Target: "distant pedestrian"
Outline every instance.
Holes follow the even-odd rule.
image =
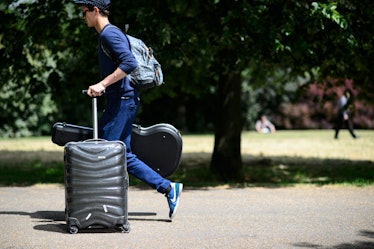
[[[259,133],[275,133],[276,130],[274,125],[267,119],[266,115],[262,115],[260,119],[258,120],[257,121],[255,125],[256,131]]]
[[[350,133],[353,138],[357,138],[356,134],[354,133],[353,126],[350,120],[350,116],[349,109],[351,108],[352,102],[352,92],[348,89],[344,91],[342,89],[338,89],[337,93],[338,97],[338,101],[337,105],[338,109],[337,112],[337,116],[335,130],[335,139],[338,139],[339,130],[343,127],[343,124],[347,127]]]

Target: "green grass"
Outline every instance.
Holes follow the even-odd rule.
[[[223,183],[216,180],[209,170],[209,165],[214,139],[213,135],[183,135],[183,152],[181,164],[178,170],[170,179],[177,181],[182,181],[187,187],[206,187],[227,184],[231,186],[289,186],[301,184],[315,185],[346,184],[357,186],[374,185],[374,131],[359,130],[360,139],[355,140],[350,137],[347,131],[343,130],[338,140],[333,139],[333,130],[308,130],[306,131],[281,131],[270,135],[258,134],[254,132],[243,132],[242,137],[242,151],[244,182]],[[55,183],[62,184],[64,175],[63,154],[63,148],[52,144],[49,137],[40,137],[36,138],[12,139],[0,139],[0,186],[25,186],[40,183]],[[144,184],[130,176],[130,185],[142,187]]]
[[[245,177],[245,182],[239,183],[228,183],[234,186],[287,186],[299,184],[325,185],[330,184],[348,184],[357,186],[374,185],[374,131],[361,130],[357,131],[361,139],[352,139],[346,130],[342,130],[338,140],[333,139],[334,132],[330,130],[298,130],[296,131],[280,131],[274,134],[258,134],[254,132],[243,132],[242,137],[242,149],[243,169]],[[190,186],[212,186],[223,184],[215,180],[208,167],[213,147],[214,137],[205,135],[185,136],[186,147],[180,169],[173,178],[180,180]]]
[[[19,163],[14,164],[2,162],[0,164],[0,185],[5,186],[24,186],[31,185],[39,183],[63,183],[64,179],[64,167],[63,162],[47,163],[41,163],[41,161],[36,160],[36,161],[24,163],[23,164]]]

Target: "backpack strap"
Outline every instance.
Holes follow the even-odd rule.
[[[102,42],[100,42],[101,48],[105,55],[111,59],[113,61],[115,61],[112,55],[108,49],[106,48]]]
[[[106,48],[102,42],[103,41],[100,41],[100,45],[102,50],[106,56],[112,60],[116,65],[119,65],[119,63],[118,59],[115,58],[109,50],[109,49]],[[114,25],[110,24],[109,25],[105,27],[105,29],[113,27],[119,30],[123,33],[123,31]],[[131,52],[131,44],[125,32],[124,35],[125,36],[127,41],[129,45],[130,50]],[[129,26],[127,23],[125,26],[126,33],[129,27]]]

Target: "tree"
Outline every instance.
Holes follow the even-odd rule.
[[[233,81],[237,72],[243,71],[252,59],[264,66],[269,65],[282,68],[292,68],[292,74],[299,75],[316,68],[319,73],[315,79],[320,80],[328,77],[336,77],[341,79],[354,77],[358,84],[369,88],[370,80],[366,77],[373,73],[368,71],[370,67],[364,66],[360,63],[369,59],[363,52],[373,54],[371,38],[368,32],[372,27],[367,27],[368,21],[353,19],[351,14],[343,15],[348,9],[362,11],[366,8],[373,10],[373,4],[367,2],[363,5],[343,2],[339,6],[342,13],[338,11],[338,4],[334,1],[323,3],[304,1],[255,1],[251,2],[241,1],[215,1],[215,5],[208,8],[221,18],[217,23],[222,27],[222,34],[216,33],[216,40],[221,41],[219,48],[216,52],[216,58],[221,58],[220,62],[227,67],[216,71],[219,75],[217,95],[221,105],[217,105],[217,113],[225,118],[217,119],[215,126],[215,145],[211,163],[211,168],[217,172],[221,178],[225,180],[240,179],[241,162],[240,157],[240,116],[231,114],[239,109],[237,102],[240,96],[240,80]],[[361,21],[363,25],[358,30],[356,24]],[[242,55],[254,55],[251,59]],[[352,67],[352,61],[358,62]],[[241,52],[236,51],[240,48]]]
[[[241,165],[240,147],[241,117],[239,113],[241,91],[240,87],[241,81],[239,75],[252,62],[258,63],[264,67],[291,69],[290,74],[295,76],[310,71],[315,71],[313,80],[319,80],[327,77],[346,78],[354,78],[358,84],[368,88],[370,83],[368,76],[373,74],[369,64],[364,65],[360,62],[371,60],[365,53],[372,54],[372,41],[370,22],[367,17],[373,9],[373,5],[370,1],[355,3],[346,1],[339,3],[332,1],[325,2],[295,1],[209,1],[188,7],[197,7],[192,16],[202,24],[191,27],[187,25],[186,30],[193,30],[198,34],[196,43],[207,58],[214,58],[210,61],[206,61],[211,85],[216,88],[217,103],[215,112],[217,116],[215,124],[215,144],[210,168],[219,175],[223,180],[240,179]],[[349,10],[355,10],[358,16],[353,17]],[[352,60],[357,63],[352,66]],[[361,16],[366,16],[363,21]]]

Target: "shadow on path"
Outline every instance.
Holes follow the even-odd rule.
[[[51,232],[64,233],[68,233],[68,227],[65,221],[65,215],[64,211],[39,211],[31,213],[27,212],[13,211],[0,211],[0,215],[13,215],[28,216],[34,219],[38,219],[37,223],[38,222],[43,224],[35,225],[34,228],[35,230],[39,230]],[[129,216],[128,221],[141,221],[164,222],[172,222],[168,219],[148,218],[152,216],[157,216],[157,213],[153,212],[129,212],[128,215]],[[93,229],[80,230],[79,233],[108,233],[117,232],[119,231],[114,229],[108,228],[91,228]]]
[[[333,246],[328,247],[316,244],[305,242],[297,243],[293,244],[294,247],[305,248],[327,249],[374,249],[374,231],[364,230],[360,230],[358,233],[359,236],[365,237],[373,240],[373,241],[355,241],[351,243],[344,243]]]

